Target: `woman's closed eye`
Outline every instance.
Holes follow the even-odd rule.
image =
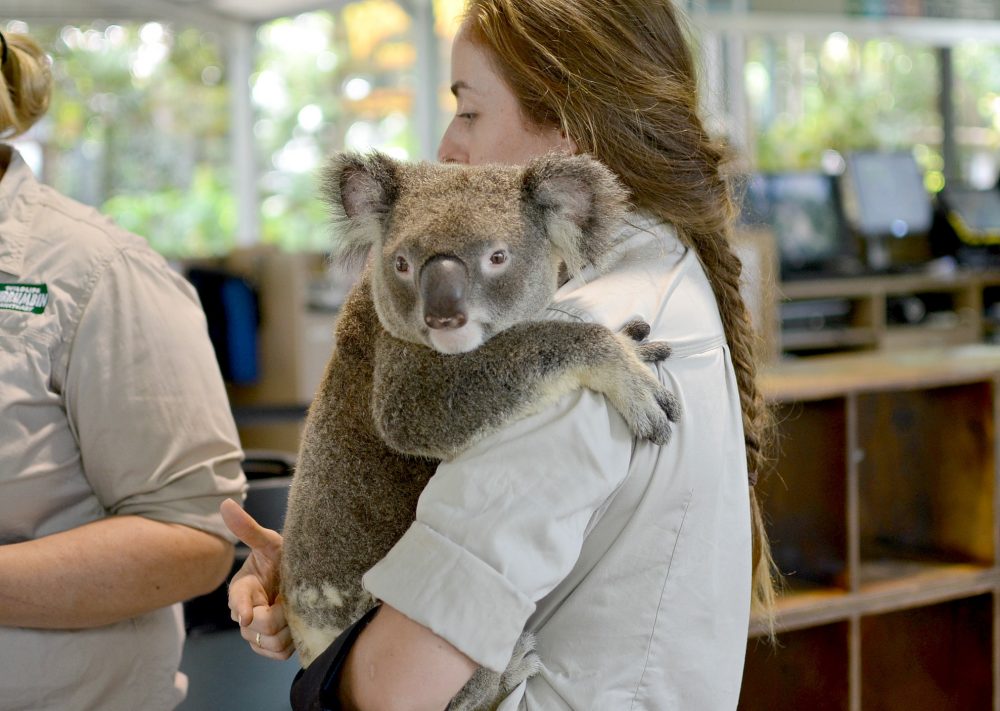
[[[470,122],[478,116],[478,114],[474,112],[463,112],[455,115],[459,118]]]

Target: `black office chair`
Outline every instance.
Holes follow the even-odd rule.
[[[293,475],[296,463],[296,455],[285,451],[265,449],[247,449],[245,453],[243,469],[248,481]]]

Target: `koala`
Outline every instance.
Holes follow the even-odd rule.
[[[448,460],[506,424],[541,409],[572,390],[586,387],[605,394],[636,436],[665,444],[680,413],[677,401],[658,381],[647,364],[669,357],[668,344],[644,342],[650,327],[635,321],[616,334],[600,325],[539,320],[567,269],[571,274],[587,263],[600,267],[609,258],[614,230],[624,213],[625,193],[608,169],[585,156],[541,158],[524,167],[405,164],[378,153],[336,155],[323,173],[324,196],[341,224],[336,250],[344,257],[367,257],[366,269],[346,300],[335,327],[335,347],[307,417],[286,514],[281,579],[287,619],[303,666],[308,666],[338,635],[376,603],[360,586],[362,575],[384,556],[414,521],[418,497],[440,461]],[[486,709],[535,671],[531,637],[523,636],[503,674],[480,668],[449,709]]]

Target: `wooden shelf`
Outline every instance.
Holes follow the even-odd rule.
[[[852,593],[842,589],[814,587],[800,590],[785,591],[779,598],[776,611],[775,628],[779,634],[833,622],[846,621],[860,614],[875,614],[916,607],[993,592],[1000,584],[1000,574],[991,567],[960,564],[903,566],[897,561],[890,563],[877,563],[876,569],[866,572],[874,577],[862,586],[861,591]],[[768,630],[761,620],[753,620],[750,636],[755,637],[767,634]]]
[[[777,333],[765,334],[766,341],[777,344],[770,349],[771,354],[808,355],[816,351],[893,350],[930,346],[950,346],[982,341],[988,328],[985,310],[1000,301],[1000,271],[979,272],[960,271],[949,274],[902,274],[783,282],[762,292],[780,294],[773,306],[774,312],[759,320],[762,326],[775,329]],[[909,311],[899,306],[905,299],[917,310],[903,320],[899,313]],[[822,315],[832,310],[840,315],[829,321]]]
[[[759,620],[752,623],[740,709],[777,711],[822,708],[862,711],[889,709],[1000,709],[1000,497],[997,425],[1000,408],[1000,346],[961,346],[820,356],[775,364],[762,374],[763,391],[774,407],[779,431],[775,472],[758,484],[776,563],[788,576],[776,610],[777,647],[759,638],[767,632]],[[832,677],[818,676],[813,666],[821,665]]]
[[[783,345],[786,350],[804,351],[813,350],[839,350],[852,348],[873,347],[877,342],[877,335],[874,329],[861,327],[859,328],[833,328],[820,330],[798,329],[784,331],[781,336]]]

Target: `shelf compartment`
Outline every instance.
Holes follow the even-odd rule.
[[[776,602],[775,629],[781,632],[846,620],[855,614],[873,614],[937,603],[991,592],[1000,586],[1000,575],[994,568],[967,564],[916,564],[905,562],[900,564],[877,564],[881,570],[874,572],[867,564],[861,568],[862,580],[868,579],[861,592],[849,593],[836,588],[784,589]],[[762,620],[754,619],[751,625],[750,635],[754,637],[768,634],[768,630]]]
[[[918,608],[861,618],[861,706],[864,711],[939,711],[943,709],[993,709],[993,619],[993,597],[987,594]]]
[[[878,338],[875,329],[870,327],[857,327],[855,328],[841,328],[821,330],[799,329],[787,329],[782,334],[782,347],[787,352],[872,348],[876,345]]]
[[[811,352],[827,350],[874,348],[879,339],[879,326],[882,320],[877,306],[881,301],[870,298],[832,297],[816,299],[787,300],[780,304],[781,338],[781,349],[786,352]]]
[[[857,395],[858,464],[860,556],[859,584],[863,587],[895,577],[905,579],[921,569],[919,564],[970,564],[990,567],[994,560],[994,538],[993,515],[995,464],[992,380],[920,390],[889,391]]]
[[[888,326],[883,338],[882,346],[887,349],[900,349],[957,345],[968,343],[974,343],[980,340],[981,330],[979,323],[971,323],[963,321],[952,324],[932,324],[896,325]]]
[[[739,711],[799,711],[806,708],[812,711],[848,711],[849,705],[848,685],[849,663],[848,644],[849,626],[845,621],[777,635],[777,644],[772,646],[762,639],[752,639],[748,642],[742,689],[738,707]]]
[[[792,592],[817,588],[847,588],[846,461],[846,403],[843,397],[776,406],[779,454],[776,469],[760,484],[773,556]]]
[[[842,589],[816,587],[812,589],[794,590],[786,585],[777,598],[775,608],[775,630],[781,633],[797,630],[847,619],[854,604],[850,595]],[[751,622],[750,637],[758,637],[767,635],[769,630],[763,621],[755,618]]]

